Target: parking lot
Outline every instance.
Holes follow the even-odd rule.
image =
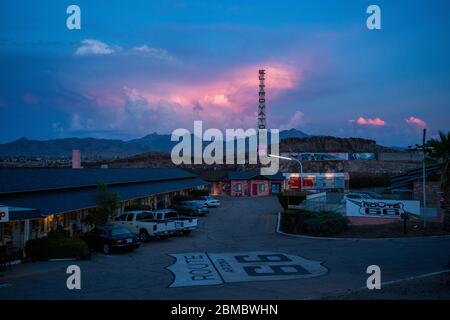
[[[22,272],[26,265],[20,266],[0,278],[0,299],[282,299],[305,299],[320,298],[331,294],[358,289],[366,285],[366,267],[373,264],[379,265],[382,272],[382,282],[391,281],[446,269],[449,258],[450,242],[448,238],[364,240],[331,240],[289,237],[276,233],[277,213],[281,209],[275,197],[248,198],[244,197],[223,197],[221,208],[211,209],[208,216],[199,218],[200,228],[188,236],[177,236],[164,240],[154,240],[144,244],[135,252],[107,255],[96,253],[90,261],[61,262],[46,262],[35,272]],[[187,267],[193,259],[206,259],[196,265],[212,269],[211,277],[201,279],[210,281],[194,283]],[[68,290],[66,286],[66,266],[77,263],[81,269],[81,290]]]

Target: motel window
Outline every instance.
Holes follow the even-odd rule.
[[[260,193],[265,192],[265,184],[259,184],[258,187],[259,187],[259,191]]]
[[[242,191],[242,187],[241,183],[237,183],[235,186],[235,190],[238,192]]]

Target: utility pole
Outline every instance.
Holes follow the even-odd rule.
[[[294,161],[298,163],[300,166],[300,186],[302,192],[303,190],[303,166],[301,160],[297,159],[298,158],[293,158],[276,155],[272,154],[268,154],[269,157],[271,157],[286,160],[290,161]]]
[[[423,161],[422,176],[423,188],[422,193],[423,191],[423,227],[426,228],[427,226],[426,207],[426,168],[425,164],[426,154],[426,145],[425,147],[426,141],[426,128],[424,128],[423,131],[422,151],[423,153]]]

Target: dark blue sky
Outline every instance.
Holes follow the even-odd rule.
[[[43,139],[74,136],[130,139],[153,132],[168,133],[179,127],[192,128],[193,119],[204,120],[204,127],[231,128],[256,127],[258,68],[263,67],[267,70],[267,103],[269,127],[284,129],[293,127],[311,134],[369,137],[387,145],[406,145],[419,142],[421,128],[426,126],[432,135],[441,130],[450,130],[450,36],[450,1],[337,1],[111,1],[18,1],[1,0],[0,8],[0,143],[12,141],[23,136],[34,139]],[[366,28],[366,7],[371,4],[380,5],[382,14],[382,30],[371,31]],[[81,7],[82,29],[70,31],[66,27],[66,9],[72,3]]]

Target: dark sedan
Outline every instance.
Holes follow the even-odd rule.
[[[203,216],[209,213],[209,209],[207,207],[204,202],[200,201],[190,200],[192,201],[182,201],[181,203],[173,205],[173,209],[175,209],[178,213],[182,215],[197,216]]]
[[[81,237],[88,245],[92,249],[103,252],[104,254],[108,254],[113,251],[128,251],[133,250],[139,247],[140,243],[137,237],[131,233],[128,229],[118,226],[98,226],[89,232],[85,234]]]

